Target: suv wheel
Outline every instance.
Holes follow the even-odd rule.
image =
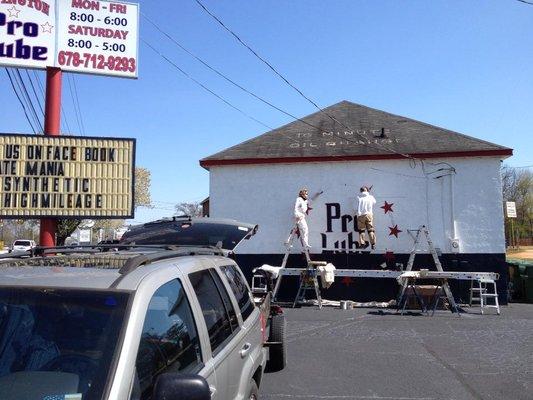
[[[258,388],[256,383],[255,380],[252,379],[251,383],[251,387],[248,395],[246,398],[246,399],[251,400],[258,400]]]
[[[275,372],[280,371],[285,368],[287,360],[285,337],[286,325],[285,316],[280,314],[272,316],[269,341],[273,342],[277,342],[280,344],[271,345],[269,348],[269,360],[266,366],[267,372]]]

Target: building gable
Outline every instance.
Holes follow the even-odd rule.
[[[512,156],[512,149],[498,145],[425,123],[346,101],[325,108],[324,112],[318,112],[217,153],[201,160],[200,164],[206,168],[217,165],[335,161],[405,158],[407,156],[422,158],[478,156]]]

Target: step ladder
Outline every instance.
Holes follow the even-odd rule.
[[[415,230],[408,230],[409,235],[413,238],[414,242],[408,261],[406,268],[404,272],[412,271],[416,255],[419,251],[419,245],[423,234],[427,243],[429,251],[434,261],[437,271],[444,272],[440,261],[429,232],[428,228],[424,225]],[[453,313],[454,311],[460,316],[460,314],[447,280],[444,280],[442,287]],[[407,280],[402,284],[402,288],[398,300],[398,311],[403,305],[402,314],[405,309],[407,298],[406,294],[408,289],[415,289],[410,286]],[[423,302],[421,303],[423,311],[427,311]],[[416,294],[416,289],[414,293]]]
[[[318,274],[319,276],[318,267],[321,266],[325,266],[327,262],[317,261],[308,261],[307,269],[303,270],[300,276],[300,283],[299,288],[297,294],[293,303],[293,308],[301,304],[306,302],[306,295],[305,297],[307,291],[313,291],[317,301],[320,309],[322,308],[322,300],[318,283]]]
[[[300,273],[300,282],[296,297],[293,303],[293,308],[306,301],[305,295],[307,291],[314,291],[315,296],[318,303],[319,308],[322,308],[322,300],[318,283],[318,267],[326,265],[326,262],[320,261],[312,261],[310,257],[309,248],[304,245],[300,236],[299,240],[306,259],[307,267]],[[299,236],[299,231],[296,223],[291,230],[285,243],[286,250],[282,261],[281,268],[285,268],[295,239]],[[276,301],[283,275],[280,273],[275,285],[272,297],[273,301]]]
[[[500,311],[498,295],[496,286],[496,282],[492,279],[483,279],[473,280],[471,281],[470,294],[469,304],[471,307],[473,303],[479,303],[482,315],[484,313],[484,309],[488,309],[492,308],[496,309],[498,315],[500,315]],[[494,299],[494,304],[488,304],[490,298]]]

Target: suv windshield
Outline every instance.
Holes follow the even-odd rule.
[[[31,245],[30,241],[26,240],[18,240],[14,242],[14,246],[31,246]]]
[[[0,400],[49,400],[60,399],[83,400],[100,400],[103,394],[127,305],[129,294],[122,292],[103,292],[83,290],[29,289],[23,288],[0,288]]]

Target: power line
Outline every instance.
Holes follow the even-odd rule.
[[[252,48],[247,44],[233,31],[228,27],[214,14],[202,3],[198,0],[195,0],[198,5],[219,24],[228,32],[240,43],[252,53],[256,57],[260,60],[280,78],[287,84],[318,109],[323,110],[315,102],[308,97],[299,89],[286,78],[274,67],[267,60],[261,56]]]
[[[321,108],[317,103],[303,93],[297,86],[292,83],[269,62],[265,58],[261,56],[232,30],[203,4],[200,0],[194,0],[201,8],[204,11],[211,17],[238,41],[242,45],[246,48],[257,58],[262,62],[281,79],[289,86],[293,89],[302,97],[333,121],[349,131],[353,131],[364,140],[368,140],[365,136],[352,129],[341,122]],[[384,144],[376,143],[381,149],[415,161],[415,158],[408,154],[402,153],[383,145]],[[359,141],[353,141],[343,137],[338,133],[335,135],[344,140],[359,143]]]
[[[326,133],[323,129],[304,120],[298,117],[256,94],[227,76],[201,58],[196,55],[180,43],[173,37],[165,31],[143,13],[141,13],[144,19],[151,24],[161,33],[170,40],[182,50],[213,72],[236,87],[272,108],[290,117],[295,120],[315,129],[320,132]],[[336,136],[340,137],[343,140],[365,146],[377,150],[383,150],[383,148],[379,148],[368,143],[361,143],[361,141],[353,141],[345,137],[341,137],[337,132]],[[333,156],[342,159],[348,160],[346,157],[340,156]],[[365,141],[367,140],[364,136],[359,134]],[[292,140],[294,138],[284,135]],[[352,129],[345,127],[350,130]]]
[[[27,69],[25,71],[29,81],[34,95],[40,110],[43,117],[44,117],[44,110],[42,105],[41,100],[36,91],[35,87]]]
[[[217,17],[212,13],[199,1],[195,0],[200,6],[206,12],[229,32],[243,45],[249,50],[272,70],[282,79],[321,112],[328,116],[333,122],[339,124],[349,131],[355,132],[362,140],[352,140],[346,137],[342,137],[338,132],[333,132],[339,139],[351,142],[378,150],[397,154],[408,159],[413,163],[412,167],[416,166],[416,159],[410,155],[399,152],[380,143],[376,142],[376,146],[370,144],[365,136],[347,126],[325,111],[321,108],[312,100],[303,94],[304,93],[291,83],[268,62],[249,46],[235,33],[230,29]],[[143,13],[142,16],[160,32],[170,40],[182,50],[206,67],[230,83],[258,100],[284,114],[313,128],[320,132],[324,132],[322,128],[313,125],[303,120],[284,110],[247,89],[224,74],[193,53],[160,27]],[[346,157],[340,156],[334,156],[339,159],[346,159]],[[419,160],[422,165],[423,160]]]
[[[25,99],[27,105],[30,112],[30,115],[33,119],[38,132],[42,133],[44,130],[41,122],[33,104],[33,103],[19,69],[15,67],[15,81],[17,84],[22,95],[23,99]]]
[[[67,129],[70,134],[72,131],[69,124],[68,120],[66,117],[66,113],[64,110],[63,106],[61,104],[61,118],[63,122],[63,124]],[[39,76],[36,72],[37,71],[33,71],[34,76],[36,80],[41,93],[43,98],[45,97],[45,91],[43,85]]]
[[[81,125],[83,133],[83,135],[86,135],[85,127],[83,119],[83,115],[81,109],[79,99],[77,87],[76,80],[74,76],[71,76],[72,81],[73,85],[77,108],[80,118]]]
[[[533,5],[533,2],[528,1],[524,0],[516,0],[518,1],[529,5]]]
[[[67,74],[67,82],[69,89],[71,99],[73,106],[74,111],[77,124],[79,131],[80,135],[82,132],[82,127],[79,114],[76,105],[71,82],[71,76]]]
[[[307,96],[297,87],[293,84],[270,63],[264,58],[259,55],[252,47],[247,44],[219,18],[213,13],[199,0],[194,1],[210,16],[229,33],[242,45],[246,48],[256,57],[261,61],[280,78],[306,100],[335,123],[336,123],[348,130],[353,132],[357,135],[364,141],[368,141],[368,139],[357,131],[349,127],[341,122],[321,108],[317,103]],[[421,164],[424,174],[427,175],[424,168],[424,160],[414,157],[409,154],[403,153],[377,142],[375,143],[378,147],[367,144],[366,145],[375,149],[392,153],[408,159],[412,168],[415,168],[417,161]],[[339,138],[348,142],[352,142],[358,144],[362,144],[357,140],[352,140],[342,136],[337,132],[332,132]],[[450,171],[455,174],[455,169],[450,164]],[[433,163],[428,162],[429,165],[437,165]]]
[[[273,128],[264,123],[248,114],[225,99],[194,78],[186,72],[175,63],[163,54],[153,47],[153,46],[143,39],[140,40],[176,69],[189,79],[214,96],[225,103],[225,104],[234,109],[243,115],[270,130],[274,129]]]
[[[219,24],[229,33],[242,45],[246,48],[257,58],[261,61],[272,71],[288,85],[293,89],[301,96],[316,108],[320,111],[324,113],[331,119],[335,122],[342,124],[334,118],[325,112],[317,103],[307,96],[297,87],[292,83],[283,75],[269,62],[265,58],[261,56],[251,47],[241,39],[239,35],[238,35],[225,24],[202,3],[198,0],[195,0],[198,5],[210,16]],[[345,127],[349,130],[351,128]]]
[[[8,69],[6,67],[6,72],[7,74],[13,90],[22,108],[26,118],[34,134],[36,131],[27,112],[26,108],[16,89],[12,78],[10,73]]]
[[[196,55],[181,44],[173,37],[162,29],[154,22],[143,13],[140,14],[161,33],[165,36],[170,40],[182,50],[198,61],[206,67],[221,77],[228,82],[260,101],[278,111],[294,119],[299,120],[299,118],[275,105],[247,89],[224,74],[214,67],[213,67],[201,58]]]
[[[37,127],[39,127],[41,134],[44,130],[42,123],[36,110],[28,90],[19,68],[15,69],[16,74],[15,77],[18,78],[19,83],[22,90],[23,98],[25,98],[28,106],[31,113],[30,114],[33,118]]]
[[[277,110],[304,124],[316,129],[320,132],[326,132],[321,128],[316,126],[302,119],[291,114],[276,106],[252,92],[242,86],[226,76],[216,69],[208,64],[188,50],[160,28],[143,14],[144,18],[151,23],[161,32],[181,48],[211,70],[229,82],[250,95]],[[149,46],[167,61],[177,68],[183,73],[184,71],[182,70],[164,56],[143,40],[143,42]],[[195,82],[224,102],[233,108],[233,106],[201,84],[195,80]],[[353,141],[340,137],[342,139],[375,149],[382,150],[370,144]],[[249,118],[250,118],[271,130],[273,129],[254,118],[245,114]],[[333,156],[336,158],[343,160],[348,160],[348,158],[341,156]],[[292,140],[295,139],[287,135],[281,134]],[[238,111],[242,113],[242,111],[238,109]]]

